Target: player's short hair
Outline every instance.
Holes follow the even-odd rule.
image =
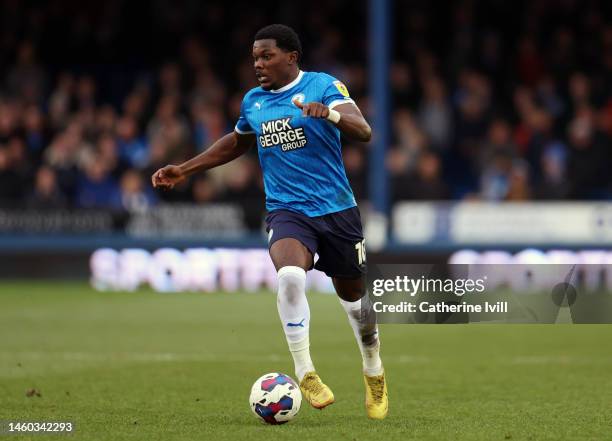
[[[281,49],[288,52],[296,51],[298,54],[298,61],[300,61],[302,57],[302,46],[298,35],[291,27],[281,24],[271,24],[260,29],[255,35],[254,40],[273,39],[276,41],[276,45]]]

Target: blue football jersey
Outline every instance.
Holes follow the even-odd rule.
[[[250,90],[243,98],[240,117],[234,129],[238,134],[253,133],[257,136],[258,154],[263,173],[267,210],[285,209],[302,213],[310,217],[320,216],[353,207],[357,205],[346,175],[342,159],[340,133],[337,127],[327,120],[301,116],[303,111],[291,102],[295,98],[305,103],[320,102],[332,108],[340,104],[353,103],[344,84],[328,74],[300,71],[296,79],[280,89],[267,91],[259,87]]]

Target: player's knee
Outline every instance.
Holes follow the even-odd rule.
[[[355,279],[351,279],[333,278],[333,283],[337,294],[342,300],[350,302],[356,302],[360,300],[365,298],[366,294],[365,285],[362,277]]]
[[[305,271],[301,268],[293,266],[287,266],[280,269],[278,273],[278,302],[286,302],[293,305],[297,304],[305,294],[305,283],[306,275]]]

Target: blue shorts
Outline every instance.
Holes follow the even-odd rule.
[[[366,268],[363,232],[359,210],[356,206],[345,210],[317,217],[309,217],[303,214],[286,210],[274,210],[267,215],[266,219],[269,247],[278,240],[285,238],[293,238],[299,241],[309,250],[312,255],[319,254],[319,259],[313,267],[331,277],[353,279],[365,275]]]

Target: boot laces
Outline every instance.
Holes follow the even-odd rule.
[[[384,392],[384,380],[381,375],[380,377],[368,378],[368,383],[369,383],[373,399],[377,402],[383,401],[382,400]]]
[[[306,379],[305,384],[306,388],[310,391],[315,394],[319,394],[323,390],[323,386],[321,382],[316,380],[318,379],[314,376],[310,376]]]

